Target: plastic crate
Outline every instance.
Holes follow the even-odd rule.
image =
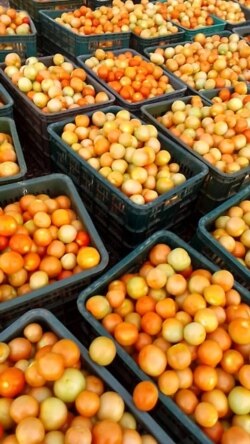
[[[49,153],[49,136],[47,130],[47,126],[52,123],[64,120],[66,117],[75,116],[89,110],[95,110],[113,103],[115,99],[113,95],[87,74],[86,82],[93,86],[97,92],[104,91],[108,94],[109,101],[104,104],[93,104],[64,111],[58,113],[46,114],[36,107],[31,100],[14,85],[4,72],[4,64],[0,64],[0,79],[14,100],[14,109],[20,128],[24,128],[34,148],[42,158],[46,158],[49,169],[50,158]],[[39,61],[43,62],[46,66],[50,66],[52,62],[53,56],[39,58]]]
[[[108,369],[94,363],[89,356],[88,350],[84,346],[81,340],[75,336],[49,311],[45,309],[37,309],[28,311],[15,322],[10,325],[10,326],[0,333],[0,342],[8,342],[12,339],[22,336],[24,328],[31,323],[38,323],[43,327],[44,331],[52,331],[60,338],[68,338],[75,342],[79,348],[81,353],[81,359],[85,368],[93,374],[97,375],[104,383],[106,389],[117,392],[123,398],[125,405],[125,411],[130,411],[133,415],[137,423],[138,430],[144,433],[148,433],[153,435],[157,441],[158,444],[174,444],[174,443],[167,433],[156,423],[148,413],[140,411],[135,407],[132,397],[129,393],[111,373]]]
[[[172,233],[167,231],[159,231],[138,247],[118,264],[106,273],[98,280],[81,293],[78,298],[77,303],[78,308],[85,322],[85,331],[89,331],[86,336],[86,342],[90,343],[94,337],[101,335],[112,337],[104,328],[85,308],[86,301],[92,296],[98,294],[104,294],[110,282],[121,277],[124,273],[134,273],[146,259],[151,248],[158,243],[166,243],[172,248],[181,247],[185,249],[191,257],[194,268],[205,268],[213,272],[219,268],[178,237]],[[211,444],[211,441],[204,435],[199,427],[178,408],[174,401],[170,398],[160,393],[159,400],[159,406],[150,412],[154,418],[162,427],[171,432],[176,443],[191,444]],[[149,379],[149,376],[139,369],[132,357],[128,355],[122,347],[116,342],[117,355],[119,358],[119,365],[115,365],[109,366],[112,372],[125,386],[129,391],[133,387],[136,381]],[[238,284],[233,287],[238,290],[242,295],[244,300],[249,303],[249,293]]]
[[[90,57],[87,55],[83,55],[76,58],[81,67],[83,67],[92,77],[98,81],[111,92],[116,98],[117,103],[132,112],[140,111],[142,105],[146,103],[153,103],[161,101],[171,97],[180,97],[184,95],[186,91],[187,86],[175,76],[165,70],[164,69],[164,73],[169,77],[170,83],[173,87],[174,91],[163,95],[148,99],[145,99],[139,102],[135,103],[131,103],[124,99],[111,87],[103,80],[96,75],[92,69],[85,65],[84,61]],[[116,50],[112,52],[116,55],[118,55],[128,51],[131,52],[134,56],[137,55],[141,56],[144,60],[148,61],[146,58],[133,49],[128,48],[126,49]]]
[[[55,18],[60,17],[63,12],[67,12],[67,10],[62,11],[40,11],[39,14],[42,34],[53,43],[56,41],[60,43],[62,50],[74,57],[76,57],[82,54],[90,54],[94,51],[99,48],[111,50],[114,49],[125,48],[129,46],[130,32],[113,33],[109,33],[97,35],[82,36],[78,35],[55,21]]]
[[[124,230],[131,232],[138,243],[141,239],[137,240],[139,235],[147,235],[160,227],[168,225],[168,227],[172,226],[179,221],[185,219],[192,210],[190,205],[196,198],[202,183],[208,171],[201,163],[188,153],[185,153],[177,144],[172,141],[168,140],[160,134],[158,136],[163,148],[168,149],[174,162],[178,162],[181,167],[181,171],[186,175],[188,179],[185,183],[162,195],[152,202],[145,205],[138,205],[132,202],[127,196],[114,186],[97,171],[93,168],[68,146],[61,138],[62,131],[65,124],[73,121],[73,118],[68,120],[51,125],[48,129],[50,136],[51,150],[51,154],[54,166],[62,172],[67,173],[72,179],[78,188],[80,193],[85,197],[86,204],[91,212],[102,221],[104,217],[112,231],[119,233],[119,237],[123,240]],[[109,107],[101,109],[104,112],[112,112],[116,113],[122,108],[118,107]],[[92,113],[85,113],[90,116]]]
[[[139,36],[132,32],[131,33],[130,43],[130,47],[137,51],[144,54],[144,50],[150,46],[158,46],[156,47],[162,46],[168,44],[180,42],[185,38],[185,32],[179,25],[175,25],[178,27],[178,32],[164,36],[157,37],[151,38],[143,38]]]
[[[200,95],[211,102],[212,104],[212,99],[218,95],[221,90],[222,89],[218,88],[216,89],[208,90],[204,90],[200,92],[199,91],[199,96]],[[233,87],[229,87],[228,90],[232,93],[234,92],[234,88]],[[248,85],[247,88],[247,93],[250,94],[250,85]],[[249,33],[250,35],[250,30]]]
[[[244,38],[248,36],[249,38],[250,36],[250,24],[246,26],[242,26],[238,27],[232,29],[232,32],[237,33],[237,34],[241,36],[240,37]],[[248,43],[250,44],[250,40]]]
[[[4,206],[18,199],[23,195],[28,193],[35,194],[47,193],[53,197],[63,194],[67,195],[71,200],[73,208],[89,234],[91,239],[91,244],[97,248],[101,256],[100,263],[92,269],[86,270],[67,279],[59,281],[42,288],[29,293],[21,297],[18,297],[8,301],[0,303],[0,329],[12,320],[31,308],[44,307],[51,309],[58,307],[60,309],[63,304],[67,302],[74,304],[77,295],[82,288],[90,283],[94,276],[102,272],[108,263],[108,254],[91,220],[89,215],[72,182],[66,175],[54,174],[1,187],[0,192],[0,205]]]
[[[111,6],[112,4],[112,0],[87,0],[87,5],[93,10],[94,10],[102,6]]]
[[[229,208],[238,204],[243,200],[250,200],[250,185],[230,199],[200,219],[195,236],[192,241],[193,246],[198,249],[221,268],[225,267],[234,274],[235,277],[240,284],[250,290],[250,269],[242,265],[236,258],[220,245],[218,241],[210,234],[210,230],[213,230],[215,220],[220,216],[226,213]]]
[[[10,0],[10,5],[17,9],[22,9],[28,11],[35,24],[38,34],[42,33],[41,32],[41,26],[39,16],[39,11],[44,9],[49,10],[58,10],[71,9],[71,10],[79,8],[83,5],[86,4],[86,0],[52,0],[48,1],[44,0],[43,1],[35,0]]]
[[[239,171],[233,174],[228,174],[221,172],[202,157],[202,156],[195,152],[179,138],[176,138],[173,133],[162,125],[157,119],[157,117],[161,116],[171,109],[172,104],[174,100],[159,103],[161,104],[146,105],[142,107],[142,114],[147,121],[153,124],[166,136],[177,142],[196,158],[201,160],[209,169],[209,173],[203,183],[202,189],[203,193],[203,197],[199,203],[201,212],[205,212],[202,208],[207,206],[206,198],[212,200],[214,206],[233,195],[243,187],[250,183],[250,166]],[[186,103],[190,103],[192,95],[181,99]],[[204,98],[202,98],[204,105],[209,105],[211,102]]]
[[[3,62],[7,54],[11,52],[15,52],[19,54],[23,58],[32,56],[36,56],[37,52],[37,48],[36,41],[37,34],[36,29],[32,20],[30,19],[31,34],[25,35],[14,35],[0,36],[0,62]],[[3,44],[5,48],[1,50]]]
[[[193,29],[189,29],[182,26],[177,22],[178,25],[180,29],[182,29],[185,33],[185,40],[193,39],[192,38],[199,33],[201,33],[207,36],[214,35],[218,33],[219,33],[225,29],[226,23],[225,21],[213,15],[212,14],[213,21],[214,19],[214,24],[209,26],[205,26]]]
[[[17,160],[17,165],[18,163],[20,169],[19,173],[13,176],[7,177],[0,177],[0,186],[6,185],[15,182],[22,180],[25,176],[27,172],[27,169],[22,150],[19,140],[18,134],[17,134],[15,122],[11,119],[6,117],[0,117],[0,132],[6,133],[10,135],[12,139],[16,154]]]
[[[245,7],[244,6],[240,4],[240,7],[243,12],[245,16],[245,20],[247,21],[236,23],[231,23],[226,21],[226,29],[233,30],[235,28],[239,27],[243,27],[247,25],[250,25],[250,9]]]
[[[0,83],[0,99],[3,104],[4,102],[4,105],[0,107],[0,117],[6,117],[13,118],[13,107],[14,103],[11,97],[3,86]]]
[[[22,6],[23,0],[9,0],[9,2],[8,2],[11,8],[13,8],[17,10],[23,9]]]

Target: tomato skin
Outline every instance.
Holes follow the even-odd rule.
[[[0,437],[1,439],[4,435],[4,429],[1,423],[0,424]]]
[[[8,368],[1,373],[0,378],[0,394],[2,397],[11,398],[15,397],[17,394],[21,393],[24,388],[25,384],[25,379],[24,374],[20,369],[13,367],[12,368]]]
[[[83,231],[79,231],[76,237],[76,243],[81,247],[85,246],[89,246],[90,242],[90,237],[87,232]]]
[[[0,251],[2,251],[6,249],[8,245],[8,241],[7,237],[6,237],[2,235],[0,235]]]
[[[17,223],[15,219],[11,216],[4,214],[2,215],[0,215],[0,235],[5,236],[10,236],[14,234],[17,228]]]

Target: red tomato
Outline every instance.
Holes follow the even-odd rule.
[[[0,376],[0,395],[3,397],[12,398],[14,397],[22,391],[25,385],[25,379],[24,374],[20,369],[13,367],[12,368],[8,368],[1,373]]]
[[[83,231],[79,231],[76,238],[76,242],[80,247],[87,246],[90,244],[90,238],[87,232]]]
[[[8,244],[8,238],[4,236],[0,235],[0,251],[6,250],[4,249],[7,248]]]

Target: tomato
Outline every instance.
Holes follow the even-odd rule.
[[[90,237],[87,232],[83,231],[79,231],[77,234],[75,241],[80,247],[89,246],[90,244]]]
[[[25,379],[24,374],[20,369],[13,367],[12,368],[8,368],[1,373],[0,376],[0,395],[4,397],[8,397],[12,398],[16,396],[17,394],[21,393],[24,388],[25,384]]]
[[[0,216],[0,235],[3,236],[10,236],[14,234],[17,228],[17,223],[13,216],[3,214],[1,215]]]
[[[2,438],[4,434],[4,429],[2,424],[0,422],[0,438]]]
[[[0,251],[2,251],[6,249],[8,245],[8,238],[5,236],[0,235]]]

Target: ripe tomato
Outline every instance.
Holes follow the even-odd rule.
[[[76,242],[80,247],[89,246],[90,244],[90,237],[87,232],[83,231],[79,231],[76,237]]]
[[[2,215],[0,215],[0,235],[3,236],[10,236],[14,234],[17,228],[17,224],[16,220],[12,216],[4,214]]]
[[[14,397],[22,391],[25,385],[25,379],[24,374],[20,369],[13,367],[12,368],[8,368],[1,373],[0,376],[0,395],[4,397],[8,397],[12,398]]]
[[[0,251],[2,251],[6,249],[8,245],[8,238],[6,236],[0,235]]]

